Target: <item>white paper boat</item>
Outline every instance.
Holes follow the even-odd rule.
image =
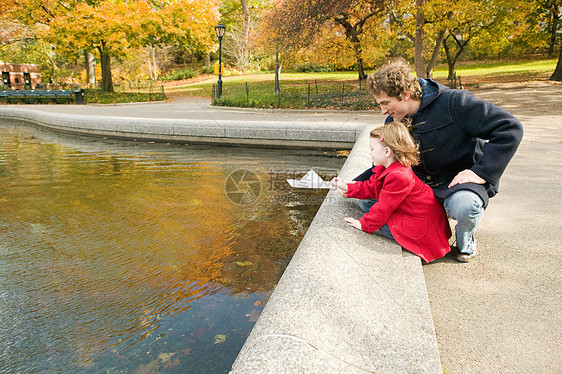
[[[331,189],[330,181],[325,181],[312,169],[304,175],[301,179],[285,179],[293,188],[318,189]]]

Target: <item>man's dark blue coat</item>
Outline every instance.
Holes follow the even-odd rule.
[[[420,79],[423,93],[420,108],[413,116],[404,119],[414,138],[420,145],[420,164],[413,167],[415,174],[432,188],[438,199],[444,199],[459,190],[471,190],[479,195],[487,207],[489,197],[493,196],[498,192],[499,180],[516,150],[523,136],[523,128],[520,122],[512,115],[487,101],[476,99],[472,93],[464,90],[453,90],[430,79]],[[468,183],[447,188],[453,178],[461,171],[466,169],[471,170],[487,182],[483,185]],[[370,168],[354,180],[366,180],[373,174]],[[393,118],[387,117],[386,122],[392,122]]]

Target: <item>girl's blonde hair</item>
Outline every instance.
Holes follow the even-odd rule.
[[[410,134],[406,126],[401,122],[392,122],[375,129],[370,132],[370,136],[379,140],[385,147],[389,147],[393,151],[395,159],[405,166],[415,165],[419,164],[418,146]]]

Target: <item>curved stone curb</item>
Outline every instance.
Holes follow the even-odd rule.
[[[443,373],[440,360],[421,262],[417,256],[403,250],[394,242],[378,235],[370,235],[350,227],[342,220],[344,216],[360,218],[361,214],[354,199],[343,199],[336,190],[331,190],[328,194],[250,335],[233,365],[232,374],[276,373]],[[346,180],[350,180],[371,165],[368,155],[368,134],[366,130],[358,140],[340,174]]]
[[[430,308],[420,258],[403,250],[394,242],[377,235],[369,235],[345,225],[344,216],[358,217],[362,214],[353,200],[343,198],[333,189],[328,194],[259,319],[233,365],[232,373],[343,373],[442,373]],[[368,153],[368,132],[364,125],[338,125],[327,123],[264,122],[156,119],[58,114],[23,108],[0,106],[0,117],[23,121],[58,130],[90,135],[172,141],[240,144],[262,146],[290,146],[311,148],[348,147],[353,149],[340,174],[345,180],[350,180],[371,165]]]
[[[0,117],[21,120],[57,130],[89,135],[120,138],[153,140],[170,142],[193,143],[210,143],[273,147],[328,148],[352,148],[364,125],[356,124],[274,122],[210,120],[168,119],[158,119],[123,117],[91,116],[51,113],[32,109],[4,106],[0,106]]]

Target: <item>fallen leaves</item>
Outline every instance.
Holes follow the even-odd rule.
[[[206,335],[210,332],[210,329],[206,327],[200,327],[198,328],[197,328],[189,334],[191,335],[191,336],[196,338],[200,338]]]
[[[253,262],[248,261],[246,262],[235,262],[236,265],[243,267],[245,267],[253,265]]]
[[[217,334],[215,337],[215,342],[212,344],[220,344],[226,341],[226,335]]]
[[[175,354],[177,353],[160,353],[158,356],[158,360],[160,361],[164,368],[169,368],[174,367],[179,365],[179,361],[177,358],[173,359],[172,359]]]
[[[186,355],[189,355],[192,350],[192,348],[187,348],[181,351],[181,352]]]
[[[171,359],[175,354],[176,353],[161,353],[158,355],[158,359],[162,361],[162,363],[165,363],[170,361]]]
[[[256,322],[258,319],[260,315],[260,313],[258,310],[254,309],[249,313],[244,316],[249,317],[249,322]]]
[[[159,367],[160,365],[158,360],[154,360],[149,363],[145,365],[140,365],[135,372],[135,374],[158,374],[159,372]]]

